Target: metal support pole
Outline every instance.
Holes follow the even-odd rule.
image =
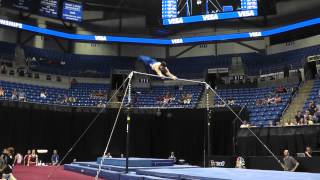
[[[131,96],[132,87],[131,85],[131,81],[134,73],[132,72],[131,72],[128,77],[129,78],[128,83],[128,97],[127,112],[127,116],[126,137],[126,164],[125,173],[128,173],[129,171],[129,165],[130,147],[130,132],[131,114]]]

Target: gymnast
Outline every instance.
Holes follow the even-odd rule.
[[[140,55],[138,58],[138,60],[143,62],[145,65],[150,66],[152,70],[156,72],[157,74],[158,75],[162,77],[169,77],[173,79],[174,80],[178,79],[177,78],[175,75],[171,74],[168,68],[167,67],[166,62],[162,61],[163,62],[158,62],[158,61],[148,56]]]

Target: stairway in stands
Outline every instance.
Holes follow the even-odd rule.
[[[294,117],[297,111],[298,111],[304,108],[303,107],[312,89],[314,82],[313,80],[309,80],[309,81],[304,82],[302,86],[300,88],[297,94],[293,99],[287,110],[285,112],[282,118],[282,124],[287,123],[294,121]]]
[[[197,106],[197,108],[206,108],[207,106],[207,91],[209,96],[209,98],[208,96],[209,102],[209,106],[210,108],[214,107],[214,93],[210,90],[204,89],[200,100]]]

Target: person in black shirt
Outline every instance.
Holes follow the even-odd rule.
[[[314,115],[314,114],[316,111],[316,106],[314,102],[313,101],[309,104],[309,108],[308,109],[310,113],[310,115]]]
[[[301,112],[302,111],[297,111],[297,114],[295,116],[296,123],[299,124],[303,121],[304,117]]]
[[[3,179],[7,179],[14,180],[16,179],[12,174],[13,165],[14,161],[14,149],[13,147],[9,147],[9,149],[8,147],[3,155],[3,159],[5,164],[4,168],[2,172],[3,173],[2,176]]]

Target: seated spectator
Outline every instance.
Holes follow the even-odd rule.
[[[286,93],[287,91],[285,87],[281,86],[280,85],[277,89],[276,87],[275,93]]]
[[[99,103],[97,105],[98,108],[105,108],[106,106],[106,104],[101,101],[99,101]]]
[[[56,103],[61,104],[62,104],[66,103],[66,99],[68,99],[66,94],[62,95],[60,93],[56,100]]]
[[[176,162],[176,158],[173,151],[172,153],[171,151],[171,153],[168,159],[173,160],[175,162]]]
[[[37,156],[36,151],[34,148],[31,152],[31,153],[28,158],[28,162],[27,166],[33,165],[37,165],[38,163],[38,154]]]
[[[258,106],[266,104],[264,103],[266,102],[262,99],[257,99],[256,102],[257,107]]]
[[[24,165],[28,165],[29,163],[29,157],[31,154],[31,150],[28,150],[26,155],[25,155],[23,159]]]
[[[51,157],[51,161],[53,166],[58,165],[59,161],[59,156],[57,150],[53,150],[53,153]]]
[[[47,92],[44,90],[43,89],[40,93],[40,98],[45,99],[47,98]]]
[[[105,157],[106,158],[112,158],[112,156],[110,152],[108,152]]]
[[[250,123],[246,122],[248,121],[243,121],[243,124],[241,124],[240,128],[246,128],[250,127]]]
[[[26,100],[26,95],[24,91],[19,91],[18,94],[18,100],[21,101],[26,102],[27,98]]]
[[[165,96],[163,96],[163,98],[161,102],[159,103],[163,106],[164,106],[168,105],[174,100],[176,99],[172,96],[171,96],[170,92],[167,92]]]
[[[300,125],[301,121],[303,121],[304,117],[301,112],[302,111],[297,111],[296,115],[295,116],[295,120],[298,125],[299,123]]]
[[[23,156],[19,153],[18,152],[15,156],[14,160],[14,164],[17,165],[22,165],[23,161]]]
[[[309,110],[310,115],[315,115],[313,114],[317,111],[315,103],[312,101],[311,101],[309,105],[308,112]]]
[[[269,104],[274,104],[274,102],[275,98],[270,96],[269,96],[266,101],[268,105]]]
[[[5,95],[5,91],[1,86],[0,88],[0,97],[6,96]]]
[[[71,87],[77,84],[77,80],[74,78],[73,78],[70,83],[71,85]]]
[[[67,103],[75,103],[77,101],[75,97],[70,97],[67,99]]]
[[[225,107],[225,104],[221,101],[219,102],[214,106],[219,107]]]
[[[1,74],[6,74],[7,72],[7,67],[3,62],[0,67],[0,70]]]
[[[244,157],[237,157],[236,162],[236,164],[235,168],[245,169],[246,167],[245,166],[245,162],[243,158]]]
[[[230,105],[234,105],[235,103],[235,101],[233,97],[229,97],[227,100],[227,104]]]
[[[11,99],[13,100],[17,100],[18,98],[18,94],[16,89],[14,89],[13,88],[12,93]]]
[[[312,156],[312,148],[309,146],[307,146],[305,150],[305,156],[311,158]]]
[[[282,102],[282,98],[277,94],[274,99],[274,104],[278,104]]]
[[[185,94],[182,94],[182,95],[179,102],[182,104],[190,104],[192,99],[192,94],[188,93],[188,94],[183,93]]]

